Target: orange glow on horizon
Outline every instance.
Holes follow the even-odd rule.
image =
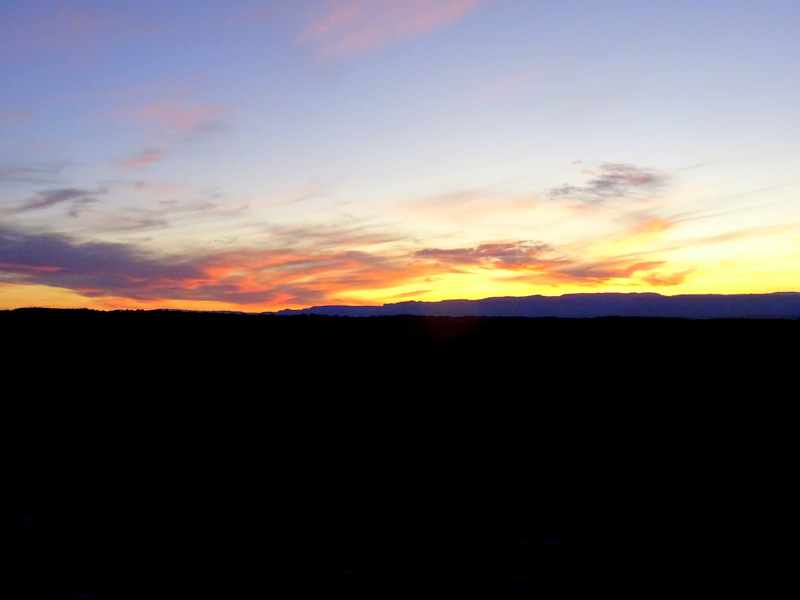
[[[617,235],[591,239],[569,252],[543,243],[524,241],[490,241],[470,247],[428,248],[406,253],[353,250],[325,251],[286,249],[239,250],[211,253],[190,259],[143,263],[154,272],[139,271],[95,275],[93,262],[87,272],[72,271],[65,266],[3,264],[3,268],[23,280],[0,286],[0,309],[35,305],[108,309],[166,308],[255,312],[304,308],[321,305],[363,305],[391,303],[406,300],[434,301],[450,299],[476,299],[499,296],[558,295],[570,293],[652,291],[670,295],[685,293],[741,293],[791,290],[797,257],[789,257],[769,274],[748,265],[744,249],[762,240],[745,236],[726,236],[715,244],[696,244],[697,259],[676,261],[665,237],[675,229],[673,221],[662,218],[643,218]],[[738,258],[724,245],[741,245],[742,251]],[[730,260],[708,259],[716,254]],[[787,284],[775,288],[776,280]],[[46,285],[52,275],[54,286]]]

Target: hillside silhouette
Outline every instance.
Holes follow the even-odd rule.
[[[647,292],[643,293],[576,293],[557,296],[495,297],[472,300],[408,301],[375,306],[318,306],[295,310],[282,310],[274,314],[283,315],[374,316],[440,316],[463,317],[471,316],[589,318],[613,316],[622,317],[706,319],[735,318],[800,319],[800,292],[780,292],[760,294],[691,294],[668,296]]]
[[[792,345],[800,332],[800,321],[775,319],[592,318],[588,319],[393,316],[360,318],[172,312],[24,309],[0,312],[7,349],[4,454],[9,459],[4,482],[16,504],[0,532],[17,589],[33,598],[94,592],[95,597],[139,597],[153,587],[191,598],[268,592],[327,597],[454,597],[460,594],[534,593],[591,581],[595,588],[662,584],[767,585],[795,580],[800,552],[793,474],[798,449],[793,416],[797,396]]]

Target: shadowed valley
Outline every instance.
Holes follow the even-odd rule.
[[[5,486],[17,504],[2,533],[17,587],[35,598],[94,592],[96,598],[140,596],[152,587],[182,597],[230,597],[269,592],[321,597],[450,597],[465,593],[497,595],[568,587],[707,584],[763,586],[795,577],[800,549],[792,477],[796,453],[793,345],[800,321],[771,319],[590,318],[586,319],[389,316],[361,318],[132,311],[105,312],[26,309],[0,313],[7,349],[4,453],[7,463]]]

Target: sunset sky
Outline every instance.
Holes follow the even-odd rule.
[[[28,306],[266,311],[329,304],[379,304],[398,301],[585,292],[758,293],[800,289],[800,1],[787,0],[3,0],[0,14],[0,309]]]

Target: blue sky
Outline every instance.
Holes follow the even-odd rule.
[[[800,116],[800,42],[796,33],[800,4],[788,1],[663,1],[377,0],[79,1],[6,0],[0,7],[2,89],[0,102],[0,306],[178,307],[268,310],[326,304],[602,291],[657,291],[664,294],[796,291],[800,265]]]

